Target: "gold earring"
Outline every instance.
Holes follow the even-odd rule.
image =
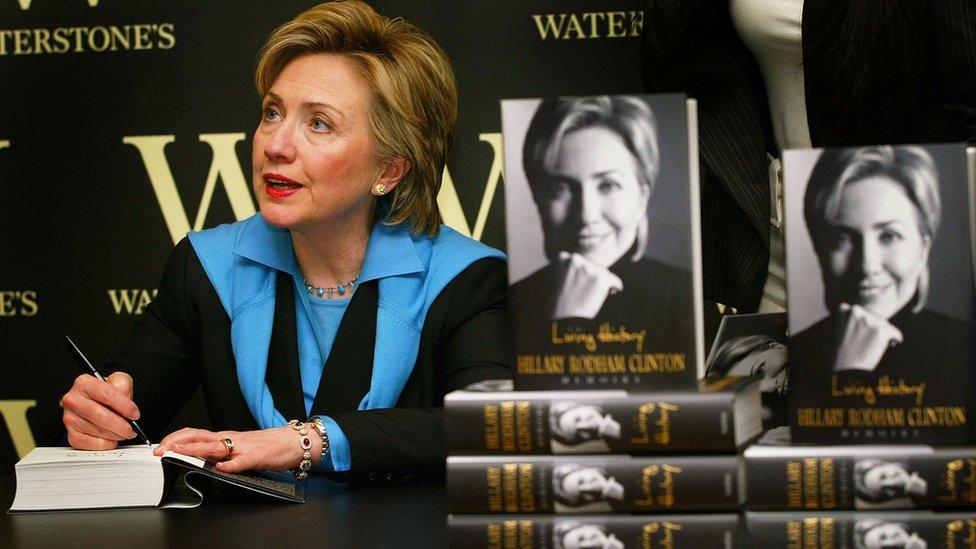
[[[373,194],[376,196],[381,196],[387,193],[386,185],[382,183],[377,183],[373,189]]]

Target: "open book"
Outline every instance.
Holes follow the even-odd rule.
[[[37,447],[15,465],[17,486],[10,512],[91,509],[122,507],[198,507],[203,501],[202,485],[209,479],[274,499],[304,503],[303,484],[288,481],[284,474],[230,474],[217,471],[212,465],[198,458],[167,452],[162,457],[154,456],[149,446],[131,446],[108,451],[85,451],[64,447]]]

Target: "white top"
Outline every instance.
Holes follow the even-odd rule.
[[[774,139],[779,150],[794,148],[809,148],[811,144],[806,112],[801,31],[803,0],[730,0],[731,19],[738,34],[757,60],[766,88]],[[777,161],[770,169],[771,216],[770,239],[770,263],[759,312],[772,312],[786,310],[785,272],[785,250],[779,214],[781,210],[782,183],[775,177],[779,166]]]
[[[811,144],[806,113],[801,35],[803,0],[730,0],[731,17],[736,31],[758,62],[767,93],[775,141],[780,150],[795,148],[809,148]]]

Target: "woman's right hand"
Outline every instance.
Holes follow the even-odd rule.
[[[841,335],[839,347],[833,367],[833,371],[854,370],[872,371],[877,367],[888,348],[903,341],[903,336],[900,330],[885,319],[873,314],[858,304],[841,303],[839,309],[841,317]]]
[[[73,448],[87,450],[109,450],[117,447],[119,441],[130,439],[136,436],[128,420],[138,420],[140,413],[132,399],[133,383],[132,377],[123,372],[115,372],[102,381],[88,374],[79,375],[71,388],[61,399],[63,410],[63,422],[67,430],[69,443]]]
[[[608,269],[585,258],[578,253],[564,252],[559,253],[559,267],[562,276],[552,319],[558,320],[564,318],[583,318],[592,319],[598,314],[608,296],[613,292],[619,292],[624,288],[620,278]]]

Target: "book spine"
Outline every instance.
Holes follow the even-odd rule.
[[[786,513],[745,513],[746,540],[751,544],[761,542],[763,547],[831,547],[842,548],[905,547],[935,549],[973,547],[973,541],[976,537],[976,521],[971,513],[936,513],[929,511],[906,512]]]
[[[536,456],[513,459],[482,457],[449,457],[447,468],[448,509],[453,513],[570,513],[633,512],[706,511],[735,510],[740,506],[739,461],[737,456],[631,457],[613,456],[547,457]]]
[[[780,457],[750,456],[748,451],[744,457],[747,482],[747,508],[753,510],[778,510],[813,511],[885,509],[946,509],[976,506],[976,449],[939,449],[932,453],[907,455],[893,451],[889,454],[872,453],[860,455],[822,455],[812,449],[809,454]]]
[[[675,549],[697,549],[701,548],[730,549],[742,546],[743,527],[737,514],[686,514],[682,515],[590,515],[569,517],[557,515],[514,515],[510,516],[482,515],[468,516],[454,515],[449,517],[449,546],[458,549],[486,549],[508,547],[517,547],[521,549],[559,549],[578,546],[571,542],[582,539],[587,541],[579,547],[667,547]],[[619,543],[614,545],[610,540],[615,540]]]
[[[679,394],[653,393],[610,399],[560,398],[555,391],[549,399],[486,398],[477,400],[449,401],[446,405],[445,415],[448,451],[451,455],[587,454],[642,454],[720,452],[734,452],[736,448],[732,393],[706,394]]]

